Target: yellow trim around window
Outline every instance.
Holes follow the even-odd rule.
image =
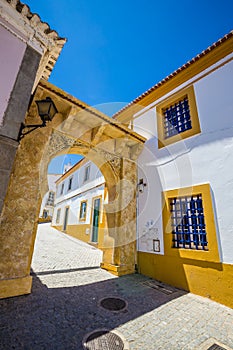
[[[220,258],[218,248],[218,241],[216,232],[215,221],[214,213],[212,204],[211,189],[209,183],[200,185],[167,191],[163,193],[163,221],[164,243],[164,247],[165,255],[172,256],[189,259],[201,260],[213,262],[220,262]],[[201,193],[202,198],[204,213],[206,228],[206,232],[208,245],[207,246],[208,250],[198,250],[182,248],[174,248],[172,245],[172,235],[170,207],[170,199],[177,197],[184,196],[196,195]]]
[[[84,200],[80,202],[80,208],[79,217],[79,221],[86,221],[87,207],[87,200]],[[86,203],[86,207],[85,214],[83,218],[81,218],[82,206],[83,203]]]
[[[184,89],[168,98],[156,106],[157,118],[158,140],[158,147],[159,149],[166,146],[176,142],[192,136],[201,132],[196,103],[194,90],[193,85],[189,87]],[[165,138],[164,131],[164,121],[163,110],[169,107],[185,97],[187,96],[189,104],[190,114],[191,118],[192,128],[176,135],[172,136],[168,138]]]

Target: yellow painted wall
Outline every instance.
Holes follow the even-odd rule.
[[[92,243],[91,240],[91,225],[89,224],[69,225],[67,225],[67,228],[65,232],[63,231],[63,227],[62,225],[56,226],[52,226],[56,229],[70,235],[71,236],[80,240],[84,241],[84,242],[93,244],[96,247],[103,250],[103,246],[105,227],[105,222],[104,217],[101,224],[100,222],[98,233],[98,244],[96,243]],[[87,229],[89,229],[89,234],[85,234]]]
[[[233,265],[189,259],[172,256],[166,256],[142,252],[138,252],[138,260],[139,272],[143,274],[158,280],[193,293],[206,297],[223,304],[229,307],[233,307]]]
[[[59,226],[59,225],[55,226],[51,226],[54,228],[60,231],[62,231],[62,225]]]
[[[174,286],[211,299],[233,308],[233,265],[221,263],[218,248],[218,242],[215,225],[215,220],[212,202],[211,191],[211,186],[207,183],[191,187],[177,189],[164,192],[163,220],[164,255],[155,254],[143,252],[138,252],[138,260],[139,272],[146,275]],[[170,203],[170,199],[181,196],[192,195],[197,195],[202,194],[203,206],[205,210],[205,222],[208,241],[208,249],[204,250],[173,248]]]
[[[90,232],[91,234],[90,224],[81,224],[79,225],[67,225],[67,228],[66,233],[76,238],[85,242],[89,242],[90,241]],[[89,234],[86,234],[86,230],[89,229]]]

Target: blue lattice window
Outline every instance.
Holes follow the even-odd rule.
[[[207,245],[207,237],[205,221],[203,205],[202,199],[202,195],[198,194],[199,195],[177,197],[170,199],[171,225],[172,227],[172,240],[174,248],[181,248],[201,250],[208,250]]]
[[[175,103],[163,109],[164,123],[164,135],[165,139],[166,139],[173,136],[193,128],[192,127],[188,97],[189,96],[186,96],[182,99],[181,99]]]

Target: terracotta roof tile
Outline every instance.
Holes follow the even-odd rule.
[[[113,118],[117,118],[120,114],[131,106],[137,103],[152,92],[176,75],[188,67],[196,62],[201,58],[210,52],[218,46],[219,46],[224,42],[230,38],[233,37],[233,30],[221,38],[199,54],[190,60],[173,72],[142,94],[136,98],[128,104],[113,115]]]
[[[59,36],[59,35],[56,30],[51,29],[48,23],[42,21],[39,15],[35,13],[31,12],[29,6],[23,3],[19,0],[4,0],[8,3],[14,8],[16,9],[16,11],[22,15],[30,25],[32,28],[36,28],[34,29],[39,32],[42,37],[48,38],[54,42],[54,47],[55,45],[56,49],[53,53],[54,57],[53,58],[53,62],[51,62],[49,66],[46,66],[46,68],[43,74],[43,78],[47,80],[48,79],[55,64],[65,43],[66,43],[67,39]]]

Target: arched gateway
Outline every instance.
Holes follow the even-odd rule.
[[[107,225],[104,236],[104,252],[101,267],[119,276],[126,274],[133,273],[135,268],[136,242],[136,192],[137,170],[135,161],[142,150],[145,139],[128,128],[87,105],[47,82],[41,80],[39,84],[26,117],[26,124],[40,124],[35,101],[51,97],[59,112],[53,120],[45,128],[37,129],[23,138],[18,149],[0,222],[0,283],[1,297],[7,297],[30,293],[32,280],[30,273],[30,269],[37,227],[37,220],[42,196],[47,190],[47,170],[50,160],[59,154],[70,153],[76,153],[85,156],[98,166],[105,178],[109,196],[109,203],[104,208]]]

